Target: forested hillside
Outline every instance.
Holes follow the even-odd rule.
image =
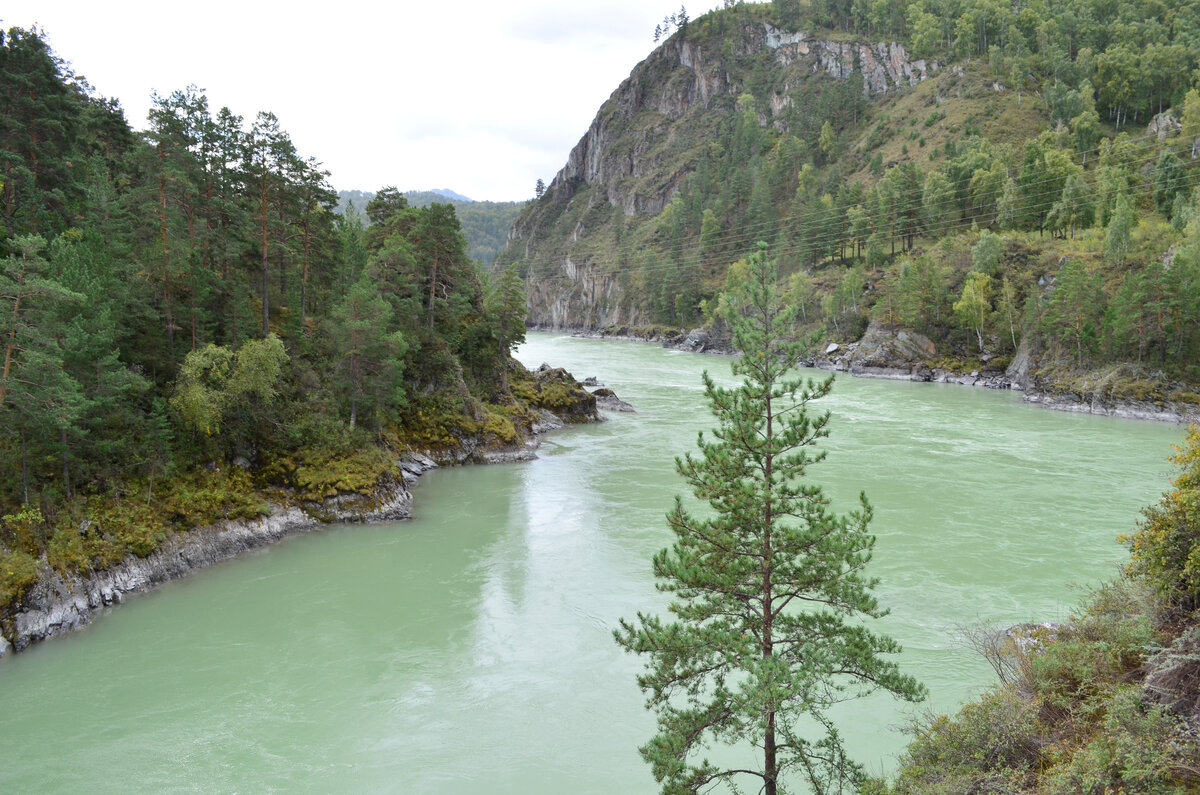
[[[545,194],[522,213],[499,264],[516,263],[529,278],[531,318],[540,325],[568,328],[663,325],[720,327],[720,298],[729,265],[764,239],[779,259],[808,326],[823,343],[855,341],[873,321],[879,329],[907,329],[929,337],[932,365],[1002,372],[1019,351],[1032,384],[1066,390],[1103,389],[1156,400],[1195,404],[1200,371],[1200,226],[1194,189],[1200,129],[1200,93],[1195,89],[1200,13],[1191,3],[1023,2],[1011,8],[979,0],[886,0],[876,3],[738,3],[683,23],[613,94]]]
[[[448,198],[440,193],[432,191],[408,191],[403,194],[411,207],[424,207],[436,203],[449,204],[454,207],[466,242],[468,257],[481,263],[485,268],[491,266],[498,252],[506,245],[508,233],[523,204],[518,202],[498,202]],[[339,191],[337,209],[338,214],[345,214],[352,205],[359,213],[373,197],[374,192],[357,191]]]
[[[215,111],[194,86],[154,98],[147,129],[134,132],[117,106],[80,82],[36,33],[14,28],[0,36],[0,158],[3,170],[0,246],[0,339],[4,347],[0,392],[0,573],[0,624],[39,576],[80,574],[113,565],[129,554],[146,555],[173,532],[223,517],[256,516],[272,503],[303,504],[346,493],[370,494],[382,480],[399,478],[395,457],[408,448],[461,458],[521,443],[540,400],[563,399],[567,384],[545,396],[508,352],[524,338],[524,293],[515,273],[489,278],[470,257],[453,206],[412,207],[395,189],[383,189],[363,208],[371,224],[332,212],[337,200],[318,161],[297,151],[277,118],[264,111],[247,120],[226,107]]]

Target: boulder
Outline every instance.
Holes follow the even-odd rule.
[[[1164,112],[1154,116],[1147,129],[1149,133],[1155,135],[1158,141],[1164,141],[1171,135],[1179,133],[1182,129],[1182,122],[1169,112]]]
[[[629,412],[635,412],[634,408],[628,403],[618,398],[616,394],[610,388],[601,388],[593,391],[592,393],[596,400],[597,407],[608,411]]]
[[[872,321],[851,355],[850,368],[852,372],[867,369],[913,372],[914,367],[922,365],[930,358],[936,356],[936,347],[930,339],[919,333],[904,329],[897,329]]]
[[[597,411],[595,397],[580,385],[569,372],[562,368],[553,368],[544,364],[532,373],[535,395],[533,401],[536,407],[552,412],[562,421],[570,424],[603,421]]]

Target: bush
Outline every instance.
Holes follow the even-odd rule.
[[[1135,533],[1121,538],[1131,546],[1131,559],[1126,570],[1130,576],[1143,579],[1157,589],[1170,604],[1185,611],[1195,610],[1200,604],[1200,427],[1191,426],[1184,445],[1171,459],[1180,472],[1173,482],[1173,489],[1165,493],[1157,504],[1146,509]]]
[[[295,471],[293,481],[299,498],[309,500],[319,500],[340,494],[353,493],[368,495],[374,492],[381,477],[392,470],[392,462],[384,449],[373,446],[366,446],[355,450],[339,453],[317,453],[309,456]]]
[[[1058,641],[1048,644],[1043,652],[1031,657],[1032,688],[1046,708],[1061,715],[1082,721],[1093,721],[1102,716],[1105,694],[1118,684],[1127,681],[1141,669],[1150,649],[1158,639],[1153,626],[1151,605],[1135,582],[1119,581],[1103,585],[1092,594],[1082,616],[1075,619],[1073,630],[1064,633]]]
[[[897,795],[943,793],[947,795],[969,792],[1022,792],[1032,780],[1038,766],[1041,741],[1036,703],[1021,697],[1013,687],[998,687],[966,706],[952,719],[945,716],[929,717],[917,722],[911,729],[915,737],[902,758],[902,768],[894,790]]]
[[[74,527],[68,526],[60,526],[53,534],[47,546],[47,561],[61,576],[73,572],[87,573],[92,567],[92,562],[84,542],[84,534]]]
[[[40,554],[44,541],[43,516],[38,508],[26,505],[16,513],[0,517],[0,540],[12,550],[23,552],[35,557]]]
[[[1105,717],[1101,732],[1070,755],[1068,760],[1050,771],[1044,782],[1044,791],[1052,795],[1106,795],[1110,793],[1157,795],[1180,795],[1195,791],[1172,775],[1172,770],[1186,762],[1187,757],[1180,758],[1179,754],[1185,750],[1175,741],[1180,721],[1160,708],[1146,705],[1142,698],[1141,688],[1135,685],[1121,685],[1105,702]]]

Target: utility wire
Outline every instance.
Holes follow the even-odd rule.
[[[964,207],[955,189],[942,204],[931,208],[924,206],[922,190],[902,195],[892,209],[867,216],[869,233],[860,239],[852,237],[842,228],[773,247],[773,253],[783,258],[840,246],[845,247],[870,241],[885,245],[903,244],[910,232],[896,229],[902,218],[916,216],[910,223],[914,224],[913,236],[926,231],[921,216],[949,214]],[[598,257],[593,253],[589,258],[589,267],[610,270],[617,266],[633,265],[642,274],[669,273],[710,263],[710,259],[695,252],[653,266],[633,263],[645,248],[628,244],[623,247],[612,249]],[[726,252],[745,251],[766,236],[781,237],[798,219],[794,218],[766,221],[722,232],[709,239],[714,247]],[[1022,201],[1012,209],[1017,217],[1047,213],[1061,200],[1060,179],[1056,175],[1017,185]],[[1132,169],[1135,184],[1129,186],[1129,194],[1136,199],[1153,195],[1155,183],[1136,179],[1136,174],[1149,164],[1158,160],[1164,150],[1157,150],[1123,163]],[[994,211],[959,218],[939,225],[938,232],[943,235],[954,234],[995,217]],[[571,254],[539,256],[524,261],[533,269],[563,262]],[[1185,170],[1182,176],[1165,184],[1167,189],[1185,185],[1192,180]],[[1075,154],[1089,159],[1101,151],[1099,146]],[[830,219],[841,228],[847,223],[845,214],[836,214]],[[1133,147],[1142,148],[1151,139],[1149,135],[1131,142]],[[994,200],[984,201],[994,206],[1003,188],[1003,183],[993,191]],[[681,245],[694,246],[696,236],[693,232]],[[893,231],[880,235],[879,231],[890,226]],[[1094,170],[1081,172],[1084,176],[1098,173]],[[886,182],[886,176],[875,185]],[[860,202],[856,206],[871,206]]]

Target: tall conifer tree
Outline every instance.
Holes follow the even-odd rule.
[[[923,687],[881,656],[899,652],[896,642],[869,630],[863,620],[886,614],[871,593],[876,582],[864,574],[875,540],[866,530],[872,511],[864,496],[859,509],[843,516],[833,513],[820,486],[805,478],[809,466],[825,456],[810,449],[827,434],[828,413],[812,417],[806,405],[830,392],[832,379],[819,382],[788,376],[804,355],[804,346],[791,340],[795,311],[780,300],[774,264],[761,249],[750,258],[732,324],[734,345],[744,354],[731,367],[744,381],[733,389],[720,387],[705,373],[706,393],[719,424],[710,438],[699,436],[700,456],[677,459],[677,470],[712,510],[699,517],[688,512],[679,499],[667,518],[676,542],[653,559],[659,589],[673,595],[671,621],[639,613],[636,622],[622,621],[615,640],[626,649],[650,657],[639,682],[658,718],[658,733],[640,750],[666,793],[696,792],[723,783],[735,788],[745,778],[753,782],[748,791],[782,793],[788,780],[805,782],[818,793],[851,791],[862,778],[861,768],[848,758],[828,710],[837,703],[881,688],[912,702],[924,697]],[[709,745],[747,742],[758,748],[760,764],[752,769],[725,768],[703,756]]]

